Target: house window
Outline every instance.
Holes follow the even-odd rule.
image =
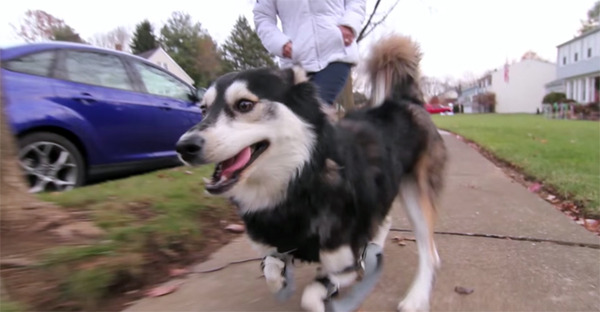
[[[574,62],[577,62],[578,60],[578,53],[575,53],[574,56]]]
[[[563,65],[566,65],[567,58],[565,57],[563,57]]]
[[[588,48],[587,53],[587,57],[590,58],[591,58],[592,54],[592,49],[590,48]]]

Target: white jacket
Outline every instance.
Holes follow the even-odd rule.
[[[299,64],[308,72],[314,72],[322,69],[332,62],[338,61],[356,64],[359,58],[358,48],[355,40],[348,48],[344,44],[342,34],[338,25],[349,26],[357,37],[365,17],[365,0],[257,0],[253,10],[255,27],[258,35],[267,50],[280,58],[281,67],[289,67]],[[292,41],[292,59],[283,58],[283,47],[288,41]],[[278,15],[282,23],[282,32],[277,26],[277,19]]]

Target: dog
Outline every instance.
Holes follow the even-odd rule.
[[[303,309],[311,311],[340,310],[355,310],[373,288],[381,271],[383,246],[392,223],[390,213],[392,206],[403,205],[413,226],[419,257],[417,273],[405,297],[397,306],[400,311],[428,311],[435,272],[441,262],[432,236],[438,199],[443,186],[444,168],[447,156],[444,143],[424,106],[424,100],[418,84],[421,54],[418,46],[412,39],[399,35],[391,35],[374,43],[365,64],[370,83],[370,98],[368,107],[348,112],[338,122],[332,122],[324,111],[315,87],[301,68],[273,69],[262,68],[224,74],[209,87],[202,100],[206,117],[182,136],[175,146],[180,158],[186,165],[216,164],[212,178],[205,180],[205,189],[210,193],[228,198],[236,207],[246,226],[248,236],[263,258],[261,265],[269,290],[283,298],[288,298],[294,286],[290,263],[292,259],[320,263],[315,280],[304,289],[300,303]],[[333,298],[340,288],[353,286],[351,294],[341,299]]]

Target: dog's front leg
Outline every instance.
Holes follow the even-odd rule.
[[[341,288],[346,287],[354,283],[359,275],[356,270],[356,259],[349,245],[345,245],[333,250],[324,250],[320,252],[320,261],[322,265],[317,274],[315,281],[308,285],[305,289],[302,296],[301,303],[302,308],[308,311],[320,312],[325,311],[325,302]]]
[[[291,258],[288,256],[283,254],[277,253],[276,248],[253,242],[253,246],[259,251],[263,257],[261,264],[262,271],[269,289],[275,295],[278,300],[287,300],[293,293],[295,289],[292,265],[291,264]]]

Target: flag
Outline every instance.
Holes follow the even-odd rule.
[[[509,81],[509,65],[507,61],[504,66],[504,80],[507,84]]]

